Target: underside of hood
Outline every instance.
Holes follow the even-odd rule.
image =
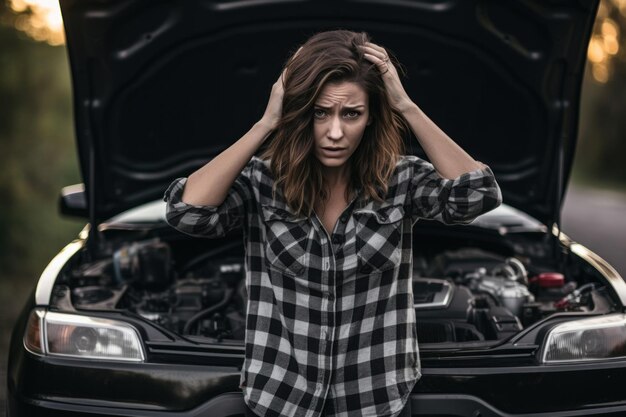
[[[549,225],[557,219],[574,155],[577,131],[579,103],[587,46],[599,0],[578,1],[412,0],[348,0],[146,1],[61,0],[73,81],[76,131],[82,174],[94,223],[138,204],[161,197],[170,180],[190,174],[244,134],[263,114],[272,86],[288,56],[314,32],[338,28],[369,32],[373,41],[392,51],[408,71],[403,83],[411,98],[456,142],[474,158],[492,167],[506,202]],[[413,153],[426,157],[413,137]]]

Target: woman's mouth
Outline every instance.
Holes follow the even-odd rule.
[[[339,147],[322,147],[323,152],[329,155],[333,155],[338,154],[345,150],[347,148]]]

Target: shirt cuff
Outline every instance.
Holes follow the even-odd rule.
[[[168,202],[168,206],[178,209],[194,209],[198,211],[205,211],[207,214],[211,214],[218,210],[218,206],[206,205],[196,205],[185,203],[182,199],[183,192],[188,178],[182,177],[183,178],[178,178],[171,183],[166,190],[163,197],[163,201]]]

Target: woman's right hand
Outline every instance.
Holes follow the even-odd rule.
[[[284,93],[284,88],[283,79],[286,68],[281,74],[277,81],[273,84],[269,100],[264,114],[261,121],[272,130],[276,128],[282,113],[282,104]]]
[[[264,114],[260,121],[273,130],[277,127],[277,126],[282,114],[282,107],[284,92],[284,78],[287,67],[284,68],[277,81],[273,84],[269,100]],[[293,55],[292,59],[299,53],[302,48],[301,46]]]
[[[180,200],[188,205],[219,206],[224,202],[234,182],[255,153],[277,126],[282,114],[283,90],[283,78],[285,74],[284,69],[279,78],[273,85],[271,95],[265,113],[261,119],[251,127],[251,129],[238,140],[212,159],[202,167],[191,174],[188,178]],[[299,49],[294,56],[301,50]]]

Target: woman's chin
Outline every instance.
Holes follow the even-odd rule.
[[[319,162],[324,166],[330,168],[336,168],[344,166],[347,162],[347,158],[341,157],[318,157]]]

